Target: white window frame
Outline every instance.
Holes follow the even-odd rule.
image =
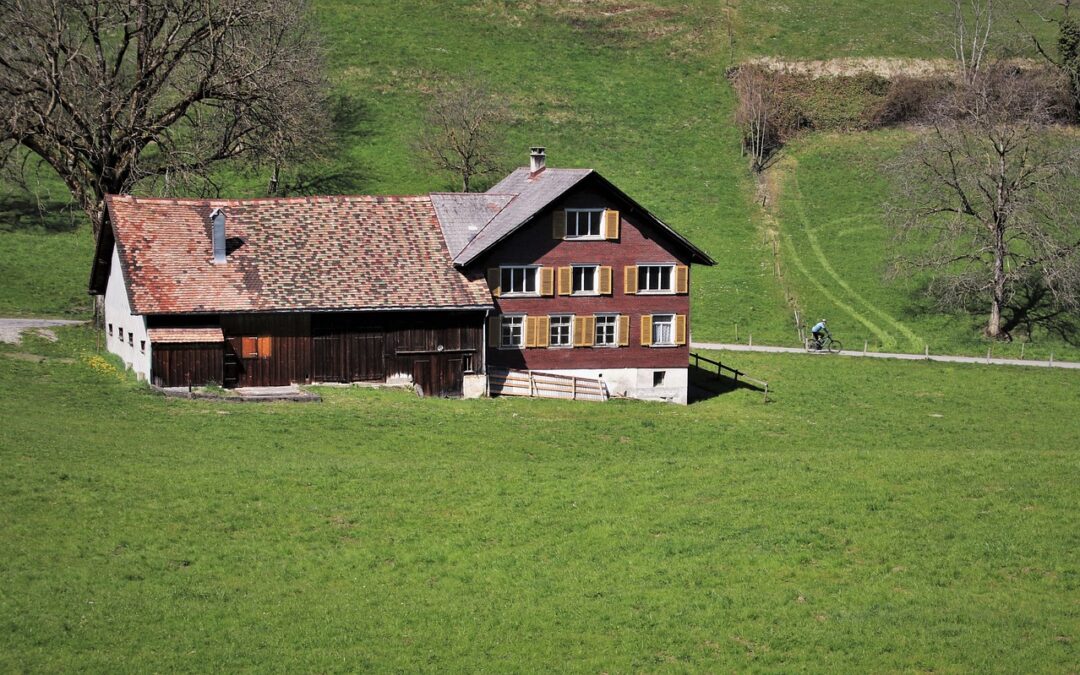
[[[599,295],[599,274],[600,264],[573,264],[571,267],[571,295],[578,296],[594,296]],[[579,291],[574,289],[578,269],[588,269],[592,268],[592,282],[593,290],[589,291]]]
[[[595,324],[593,339],[593,346],[603,348],[615,348],[619,347],[620,340],[619,329],[619,314],[594,314]],[[611,335],[611,342],[600,342],[602,319],[605,325],[610,324],[612,328]]]
[[[566,231],[565,238],[572,240],[602,240],[604,237],[604,214],[607,209],[599,208],[575,208],[573,209],[565,209],[566,223]],[[580,214],[599,214],[597,220],[597,234],[588,233],[583,235],[579,233],[579,223],[578,219]]]
[[[549,348],[560,349],[573,348],[574,344],[574,325],[575,315],[571,314],[560,314],[549,316],[549,327],[548,344]],[[566,332],[566,343],[558,343],[553,339],[555,334],[554,330],[556,327],[556,320],[566,320],[565,328]]]
[[[676,265],[673,263],[646,263],[637,265],[638,281],[638,294],[675,295],[676,287]],[[669,288],[651,289],[642,284],[642,274],[644,273],[648,281],[648,272],[644,272],[649,268],[667,268],[669,271]],[[659,273],[657,278],[659,281]]]
[[[499,331],[500,329],[499,341],[499,349],[518,350],[525,348],[525,337],[526,315],[522,314],[505,314],[500,316]],[[517,323],[518,333],[518,343],[506,342],[506,328],[508,323]],[[511,327],[511,338],[513,334],[513,330]]]
[[[669,347],[676,346],[675,337],[675,326],[676,320],[674,314],[653,314],[651,322],[651,345],[659,347]],[[668,325],[669,342],[657,341],[657,328],[662,325]]]
[[[533,265],[504,265],[500,267],[500,296],[517,297],[536,297],[540,295],[539,275],[538,271],[541,267]],[[512,291],[508,286],[503,284],[504,276],[509,271],[511,283],[516,273],[522,274],[523,286],[527,286],[527,275],[531,275],[532,279],[533,291]]]

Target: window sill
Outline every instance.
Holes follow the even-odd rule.
[[[566,241],[604,241],[605,239],[602,235],[598,235],[576,236],[566,235],[563,240]]]
[[[675,290],[640,290],[636,293],[639,295],[676,295]]]
[[[522,298],[537,298],[542,297],[539,293],[521,292],[515,292],[511,293],[500,293],[499,298],[509,298],[513,299]]]
[[[676,348],[682,346],[672,343],[658,343],[649,345],[650,348],[656,348],[665,349]]]
[[[495,348],[501,351],[522,351],[526,348],[524,345],[516,346],[503,346],[501,345]]]
[[[601,297],[602,294],[598,292],[571,292],[570,297]]]

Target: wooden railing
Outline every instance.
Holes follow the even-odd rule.
[[[581,400],[605,401],[610,397],[604,380],[522,370],[512,370],[490,369],[488,379],[489,395],[494,396],[519,396]]]
[[[695,368],[704,372],[709,372],[707,368],[702,368],[700,364],[703,362],[716,368],[715,374],[716,378],[723,376],[725,372],[730,373],[729,377],[733,378],[738,383],[742,377],[742,381],[750,383],[763,390],[765,402],[768,402],[768,393],[769,385],[767,381],[761,380],[750,376],[743,372],[725,365],[718,361],[713,360],[695,353],[691,353],[690,358]]]

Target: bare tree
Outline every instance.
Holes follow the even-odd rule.
[[[930,131],[892,167],[899,189],[889,213],[902,242],[923,249],[920,254],[897,257],[896,271],[930,270],[933,275],[928,289],[943,308],[987,312],[985,335],[1007,340],[1009,327],[1023,321],[1033,308],[1023,305],[1030,298],[1068,310],[1080,307],[1080,213],[1078,209],[1080,146],[1048,137],[1047,123],[1052,117],[1045,90],[1026,73],[1004,64],[984,64],[984,69],[969,85],[959,87],[938,112]]]
[[[318,42],[306,22],[304,0],[1,0],[0,30],[9,37],[0,44],[0,145],[8,159],[29,151],[55,169],[98,232],[105,221],[104,195],[128,191],[141,182],[161,191],[190,190],[193,182],[207,181],[215,164],[228,160],[268,161],[277,165],[304,155],[325,126],[324,88]]]
[[[994,22],[994,0],[951,0],[952,6],[953,36],[953,48],[961,79],[965,84],[970,84],[977,79],[983,66],[992,34],[991,30]]]
[[[1072,0],[1060,0],[1063,10],[1060,17],[1054,17],[1035,11],[1036,15],[1045,22],[1057,24],[1058,31],[1056,57],[1047,51],[1035,35],[1030,35],[1038,53],[1049,63],[1058,69],[1066,79],[1071,97],[1073,119],[1080,119],[1080,23],[1070,12]]]
[[[777,120],[779,109],[778,99],[767,76],[760,68],[745,66],[739,69],[733,81],[738,102],[735,115],[743,137],[743,154],[749,155],[751,168],[754,172],[760,172],[765,168],[780,142]]]
[[[482,84],[470,81],[441,88],[436,91],[424,117],[424,127],[415,144],[414,150],[421,159],[439,171],[446,171],[459,177],[463,192],[471,191],[477,178],[497,173],[502,169],[501,157],[502,136],[509,117],[507,108]]]

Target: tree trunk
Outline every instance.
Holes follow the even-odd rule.
[[[989,322],[986,329],[986,336],[996,339],[1002,337],[1001,324],[1001,316],[1005,301],[1005,291],[1006,283],[1004,266],[1006,251],[1003,226],[999,226],[995,233],[995,244],[993,270],[993,281],[991,297],[991,310]]]

